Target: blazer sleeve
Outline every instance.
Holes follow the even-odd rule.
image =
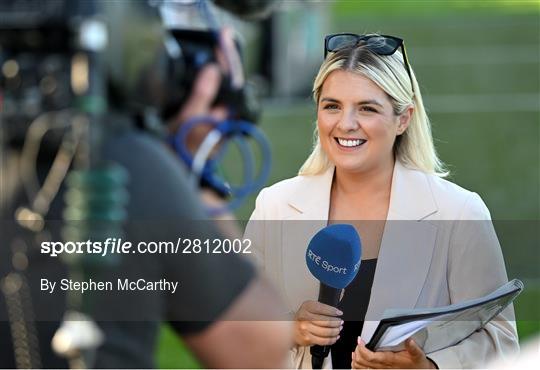
[[[456,221],[448,252],[447,278],[451,304],[483,296],[499,287],[508,281],[501,249],[487,208],[479,196],[475,193],[470,193],[466,201],[460,216]],[[515,322],[514,306],[510,305],[483,328],[453,347],[427,354],[440,368],[471,368],[486,367],[492,359],[497,358],[502,361],[510,361],[519,352],[518,337]]]

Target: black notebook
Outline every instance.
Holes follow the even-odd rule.
[[[514,279],[491,293],[483,297],[447,306],[429,309],[416,308],[407,310],[397,309],[386,310],[373,335],[366,347],[373,351],[398,351],[403,350],[405,340],[411,337],[423,349],[426,354],[452,346],[458,343],[483,327],[509,305],[523,290],[523,284],[519,279]]]

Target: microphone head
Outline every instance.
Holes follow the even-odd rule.
[[[356,230],[352,225],[346,224],[333,224],[322,229],[314,235],[310,242],[306,251],[306,262],[310,271],[321,283],[337,289],[343,289],[353,280],[359,270],[361,259],[361,240]]]

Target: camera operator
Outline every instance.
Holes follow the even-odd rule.
[[[160,320],[167,320],[206,367],[228,368],[281,367],[289,345],[288,325],[277,321],[281,312],[276,293],[256,274],[253,267],[233,253],[217,257],[202,255],[190,259],[180,255],[144,256],[145,260],[123,257],[121,261],[108,264],[104,262],[98,269],[102,276],[121,274],[170,278],[181,282],[176,294],[137,295],[124,301],[123,296],[112,294],[91,296],[93,306],[86,311],[96,318],[105,336],[103,345],[97,351],[94,362],[83,365],[99,368],[154,368],[153,356]],[[129,175],[126,232],[128,239],[139,240],[171,239],[178,235],[214,239],[222,235],[214,224],[206,222],[193,223],[188,220],[207,218],[197,195],[189,186],[185,169],[162,140],[146,131],[135,130],[125,108],[130,105],[129,101],[103,117],[106,127],[102,142],[98,147],[102,162],[119,164]],[[39,240],[59,238],[56,231],[24,229],[18,217],[18,224],[8,222],[2,235],[0,273],[3,293],[0,297],[0,320],[9,322],[0,326],[2,346],[1,367],[65,367],[50,350],[50,343],[65,308],[67,296],[58,294],[45,298],[39,290],[39,281],[43,276],[60,278],[69,275],[66,266],[39,253]],[[28,212],[36,212],[35,201],[23,190],[24,172],[19,165],[24,160],[19,137],[3,127],[8,136],[2,146],[1,208],[2,220],[12,220],[21,208],[30,204]],[[210,64],[199,73],[186,101],[178,111],[178,122],[200,115],[207,115],[221,120],[224,110],[213,105],[220,85],[219,66]],[[36,156],[36,166],[40,183],[46,182],[59,145],[55,137],[47,141]],[[65,218],[64,185],[60,187],[42,215],[45,222]],[[11,302],[15,300],[23,316],[16,317]],[[129,96],[117,91],[116,100]],[[2,112],[2,126],[8,121]],[[81,222],[76,226],[80,229],[88,225]],[[89,150],[97,149],[91,143]]]
[[[279,322],[279,300],[270,287],[254,273],[251,266],[233,255],[225,255],[218,258],[207,257],[184,259],[157,258],[158,262],[148,264],[158,265],[173,275],[183,286],[184,291],[176,294],[165,303],[167,311],[173,311],[171,320],[179,316],[178,310],[188,319],[196,322],[171,322],[172,327],[182,334],[187,345],[207,367],[232,368],[256,367],[281,367],[283,354],[288,348],[288,325]],[[126,137],[110,145],[110,158],[128,168],[133,186],[129,191],[132,198],[129,207],[129,213],[133,219],[163,220],[164,226],[158,226],[160,238],[167,240],[164,229],[178,220],[176,234],[200,236],[212,239],[220,237],[221,232],[204,222],[189,223],[200,229],[193,231],[182,230],[182,222],[188,219],[202,219],[206,217],[196,199],[196,194],[190,192],[185,181],[187,174],[180,176],[174,182],[165,180],[169,173],[183,173],[183,169],[169,153],[152,153],[157,151],[166,152],[167,148],[157,148],[157,143],[146,143],[146,138],[134,134],[132,138]],[[96,368],[152,367],[151,356],[157,333],[157,326],[150,322],[120,322],[100,322],[107,336],[104,346],[98,350]],[[214,66],[208,66],[199,75],[193,93],[182,111],[191,111],[189,115],[210,112],[219,77]],[[115,304],[116,297],[107,297],[104,304],[122,308],[121,296]],[[206,191],[205,198],[214,204],[221,201],[210,191]],[[148,190],[154,187],[155,179],[162,179],[149,201],[147,195]],[[140,170],[140,163],[144,163],[144,171]],[[150,306],[145,302],[141,302],[144,307]],[[223,307],[219,312],[216,307]],[[220,114],[215,111],[210,114]]]

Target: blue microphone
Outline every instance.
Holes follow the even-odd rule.
[[[336,307],[339,302],[341,294],[341,290],[348,286],[354,279],[359,269],[361,261],[361,240],[356,230],[352,225],[346,224],[333,224],[322,229],[314,235],[310,242],[306,251],[306,262],[310,271],[315,278],[320,281],[319,296],[317,301],[331,306]],[[330,346],[321,346],[315,345],[310,348],[310,352],[312,356],[312,368],[316,369],[320,369],[330,350]]]

